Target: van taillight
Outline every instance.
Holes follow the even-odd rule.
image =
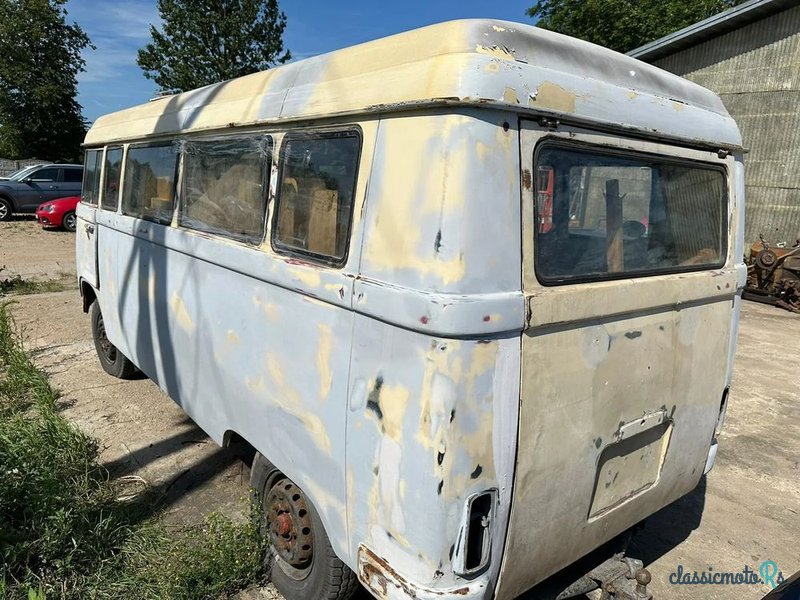
[[[457,575],[466,576],[473,575],[484,569],[489,561],[491,550],[491,532],[497,495],[497,490],[493,489],[467,498],[465,521],[460,533],[454,558],[454,571]]]

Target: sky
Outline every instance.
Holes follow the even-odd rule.
[[[434,23],[459,18],[491,18],[530,23],[525,11],[535,0],[507,0],[494,3],[483,0],[408,0],[402,2],[383,2],[372,0],[281,0],[280,6],[287,16],[287,26],[284,35],[284,46],[289,49],[296,60]],[[155,0],[69,0],[66,6],[68,22],[77,22],[87,33],[96,49],[85,50],[86,71],[78,76],[78,100],[83,107],[83,114],[90,122],[104,114],[145,102],[156,94],[156,85],[146,78],[136,63],[136,52],[150,40],[149,27],[160,22]]]

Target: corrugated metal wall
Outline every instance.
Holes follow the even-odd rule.
[[[741,129],[745,145],[751,151],[746,156],[746,242],[756,241],[761,232],[771,242],[787,241],[791,245],[800,235],[800,7],[795,7],[656,61],[655,65],[696,82],[718,93]]]

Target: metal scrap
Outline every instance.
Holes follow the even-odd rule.
[[[751,247],[750,256],[748,260],[748,276],[747,285],[743,293],[743,298],[764,303],[771,304],[792,312],[800,313],[800,238],[793,247],[788,248],[784,245],[769,246],[761,235],[759,242],[754,243]]]

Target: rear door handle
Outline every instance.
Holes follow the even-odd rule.
[[[95,230],[95,229],[94,225],[89,224],[85,224],[84,226],[85,230],[88,234],[93,234]]]

